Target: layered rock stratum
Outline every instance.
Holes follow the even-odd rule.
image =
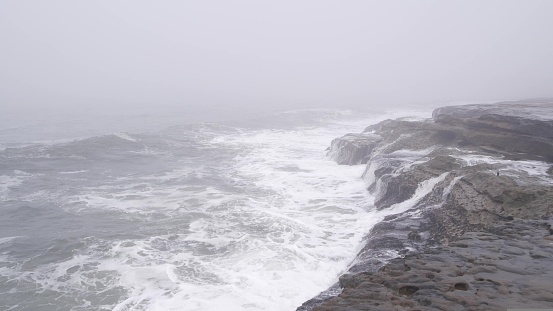
[[[364,178],[368,189],[375,197],[374,207],[386,215],[370,232],[356,260],[335,286],[301,306],[298,310],[503,310],[509,308],[553,308],[553,99],[490,104],[451,106],[436,109],[430,119],[413,121],[408,119],[387,120],[368,127],[363,133],[346,135],[333,141],[328,155],[338,163],[346,165],[366,164]]]

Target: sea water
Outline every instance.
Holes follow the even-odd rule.
[[[365,165],[339,166],[327,158],[325,150],[333,139],[350,132],[358,132],[380,120],[406,115],[410,112],[381,113],[327,109],[312,109],[281,112],[222,122],[201,122],[141,116],[135,124],[122,117],[118,123],[100,117],[87,123],[45,119],[38,123],[4,122],[0,134],[0,310],[292,310],[334,283],[355,257],[365,235],[380,218],[373,209],[373,200],[361,178]]]

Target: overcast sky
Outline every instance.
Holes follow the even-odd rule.
[[[38,106],[156,105],[165,104],[194,105],[250,105],[274,107],[298,107],[363,105],[467,100],[512,99],[553,96],[553,1],[466,1],[208,1],[83,1],[1,0],[0,5],[0,105],[21,107]]]

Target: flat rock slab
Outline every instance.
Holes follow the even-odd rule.
[[[536,308],[553,308],[553,236],[550,231],[551,225],[545,220],[517,220],[493,228],[488,232],[467,232],[458,241],[399,259],[394,259],[376,272],[367,272],[351,275],[345,275],[339,280],[344,291],[337,297],[331,298],[313,309],[317,311],[344,310],[503,310],[509,308],[529,309]],[[518,232],[513,237],[513,231]]]
[[[537,100],[535,101],[515,102],[490,104],[452,106],[442,107],[435,110],[432,115],[434,120],[439,123],[458,124],[462,124],[467,127],[496,129],[500,130],[541,137],[553,137],[553,100]]]
[[[553,308],[553,156],[553,99],[483,105],[452,106],[435,109],[432,119],[415,121],[403,120],[386,120],[370,126],[362,134],[349,134],[333,141],[329,154],[337,163],[350,165],[368,163],[363,177],[375,198],[374,205],[379,211],[399,206],[406,209],[389,216],[372,228],[354,263],[336,286],[302,305],[298,310],[490,310]],[[429,180],[439,180],[428,189]]]

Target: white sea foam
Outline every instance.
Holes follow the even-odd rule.
[[[522,160],[513,161],[495,157],[473,154],[466,154],[458,157],[458,158],[464,161],[467,166],[482,164],[491,164],[496,166],[501,175],[516,177],[521,175],[521,174],[525,176],[527,180],[533,181],[537,183],[553,184],[553,178],[546,171],[551,167],[551,164],[542,161]],[[512,179],[518,182],[524,182],[518,178],[514,178]],[[491,174],[495,174],[497,171],[490,171]]]
[[[79,174],[88,172],[88,170],[76,170],[74,171],[65,171],[59,172],[59,174],[66,175],[68,175]]]
[[[117,132],[119,133],[115,133],[114,135],[122,139],[133,142],[137,142],[138,141],[135,137],[134,139],[130,134],[123,132]]]
[[[12,190],[18,187],[28,178],[33,175],[23,172],[19,171],[14,171],[14,175],[0,175],[0,200],[7,200],[10,195]]]
[[[453,178],[449,185],[445,188],[442,195],[442,199],[445,201],[449,195],[450,195],[451,191],[458,181],[464,177],[464,175],[460,176],[456,176],[455,178]]]
[[[386,209],[386,214],[395,214],[403,212],[415,206],[421,200],[426,196],[432,192],[434,188],[438,183],[443,181],[447,176],[450,172],[445,172],[438,176],[424,181],[420,183],[412,197],[402,202],[394,204],[390,208]]]
[[[11,237],[6,237],[0,238],[0,245],[3,244],[8,243],[18,238],[20,238],[23,236],[13,236]]]
[[[166,151],[162,151],[151,148],[147,148],[147,147],[140,150],[130,151],[131,153],[143,155],[150,155],[157,156],[161,155],[162,156],[171,155],[171,153]]]
[[[360,177],[365,166],[339,166],[325,157],[325,150],[331,140],[342,133],[359,132],[378,119],[350,119],[327,124],[323,127],[309,127],[292,130],[241,130],[216,135],[205,145],[215,151],[234,150],[235,157],[216,167],[187,162],[173,171],[148,175],[116,177],[108,180],[101,186],[82,187],[68,198],[69,203],[63,207],[75,212],[86,210],[120,212],[131,219],[148,220],[150,215],[157,213],[169,220],[150,231],[156,233],[146,237],[116,240],[86,239],[86,248],[65,261],[44,265],[34,271],[12,275],[19,280],[33,282],[43,289],[50,289],[81,297],[82,306],[86,306],[94,296],[125,290],[118,302],[105,305],[105,309],[122,310],[291,310],[334,283],[355,257],[361,246],[363,237],[382,216],[372,209],[373,200]],[[444,176],[425,182],[408,203],[415,204]],[[216,178],[219,183],[203,183],[203,179]],[[408,206],[398,205],[393,211],[398,212]],[[161,223],[147,222],[153,228]]]
[[[245,308],[275,310],[290,310],[331,284],[352,259],[364,233],[371,227],[372,220],[367,212],[371,199],[359,178],[363,166],[340,167],[324,158],[324,150],[334,133],[321,133],[321,129],[305,129],[301,131],[285,131],[269,130],[232,137],[217,138],[215,143],[253,146],[257,147],[251,153],[237,158],[236,168],[239,178],[253,182],[264,193],[259,197],[249,197],[238,210],[226,215],[224,219],[208,218],[195,221],[190,227],[191,233],[184,240],[205,243],[217,248],[231,247],[231,251],[224,256],[205,259],[218,264],[207,268],[217,280],[225,280],[222,284],[210,283],[193,286],[181,281],[181,288],[186,289],[170,299],[157,298],[156,308],[168,310],[183,308],[179,301],[188,296],[185,310],[241,310]],[[235,231],[238,227],[235,221],[246,221],[244,231],[249,232],[238,237]],[[296,168],[292,170],[281,170],[282,166]]]
[[[367,187],[371,189],[371,193],[378,199],[382,197],[387,186],[386,183],[387,178],[379,178],[377,179],[375,174],[376,170],[387,167],[391,168],[394,170],[386,175],[390,178],[397,176],[402,172],[409,171],[415,164],[423,163],[429,159],[425,156],[433,150],[433,148],[426,148],[428,149],[416,150],[408,150],[404,149],[395,151],[388,154],[377,154],[371,158],[362,175],[364,181]]]
[[[295,131],[269,130],[236,133],[213,139],[211,144],[246,150],[235,158],[232,170],[220,172],[223,176],[239,186],[243,184],[254,190],[239,194],[212,187],[191,187],[187,191],[185,185],[156,187],[156,183],[171,181],[167,176],[158,176],[159,180],[153,182],[152,177],[143,177],[141,183],[128,183],[121,178],[116,184],[90,189],[75,198],[86,203],[87,208],[117,209],[130,213],[146,213],[156,210],[173,213],[205,212],[202,217],[194,219],[187,228],[188,233],[175,236],[158,236],[142,240],[114,243],[108,256],[97,257],[99,271],[116,271],[119,284],[128,290],[128,297],[115,306],[113,310],[223,310],[290,310],[332,284],[355,256],[362,238],[375,222],[368,213],[373,199],[366,191],[360,176],[364,166],[339,166],[326,158],[323,152],[338,131],[347,132],[343,124],[332,129],[310,128]],[[360,131],[369,122],[360,120],[351,130]],[[194,200],[189,209],[184,207],[188,199]]]

